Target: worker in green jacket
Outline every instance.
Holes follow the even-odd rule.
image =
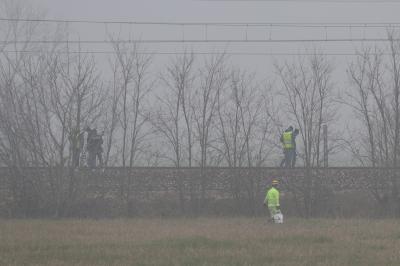
[[[280,194],[278,188],[279,184],[278,180],[275,179],[272,181],[271,188],[267,191],[266,196],[264,201],[264,205],[269,207],[268,208],[271,216],[272,221],[274,219],[274,215],[280,212]]]

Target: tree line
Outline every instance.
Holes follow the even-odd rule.
[[[387,29],[388,45],[384,47],[373,46],[360,49],[343,74],[345,86],[341,93],[333,76],[334,66],[329,57],[316,51],[311,55],[275,63],[273,81],[260,82],[257,75],[230,61],[229,56],[224,53],[201,57],[190,51],[171,57],[159,73],[155,73],[152,68],[156,64],[154,56],[143,52],[144,47],[123,42],[113,33],[108,35],[113,53],[108,58],[106,70],[100,71],[104,64],[78,46],[73,49],[66,43],[39,43],[34,41],[46,37],[52,40],[64,39],[69,34],[63,25],[52,27],[41,22],[2,21],[0,55],[0,164],[4,166],[71,166],[75,156],[73,147],[77,145],[79,135],[87,125],[104,131],[104,165],[109,166],[172,166],[176,167],[209,166],[248,167],[274,165],[275,158],[281,155],[279,136],[285,127],[291,124],[299,128],[300,166],[317,167],[322,165],[322,126],[327,124],[330,131],[329,151],[333,153],[339,151],[344,152],[356,165],[398,167],[400,128],[400,48],[396,30]],[[2,0],[2,16],[16,19],[39,17],[27,6]],[[337,111],[344,107],[352,109],[348,115],[355,126],[349,129],[339,125]]]

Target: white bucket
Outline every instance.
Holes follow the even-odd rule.
[[[279,224],[283,224],[283,215],[282,213],[278,213],[273,216],[274,223]]]

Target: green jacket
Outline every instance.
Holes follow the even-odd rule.
[[[268,207],[275,207],[280,206],[279,200],[280,194],[278,190],[276,188],[272,187],[267,191],[266,196],[264,202],[264,203],[268,203]]]

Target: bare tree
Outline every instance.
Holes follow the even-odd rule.
[[[386,133],[387,127],[385,109],[385,97],[381,87],[377,81],[379,73],[381,70],[381,60],[382,54],[377,51],[376,50],[374,55],[369,48],[358,55],[357,61],[349,65],[348,73],[353,90],[346,92],[346,95],[349,100],[344,102],[351,106],[360,118],[364,125],[367,133],[366,137],[367,141],[356,142],[356,145],[363,147],[363,143],[367,143],[369,144],[365,147],[369,154],[368,158],[373,167],[378,164],[377,157],[373,124],[374,124],[373,117],[374,111],[372,106],[373,100],[381,107],[379,110],[380,115],[383,119],[384,127],[383,129]],[[364,132],[358,130],[357,135],[362,136]],[[383,135],[387,138],[387,133]],[[385,141],[385,148],[386,146],[387,141]],[[385,154],[389,151],[386,149]]]
[[[192,67],[194,60],[193,54],[186,54],[173,60],[167,67],[165,72],[161,77],[162,83],[166,88],[157,96],[157,101],[159,108],[155,110],[152,124],[157,133],[161,135],[171,153],[167,151],[166,157],[171,160],[176,168],[180,168],[185,158],[184,149],[185,139],[187,139],[188,160],[189,166],[191,166],[192,154],[192,126],[188,111],[187,100],[191,98],[186,97],[192,89],[193,79]],[[180,200],[181,211],[184,212],[184,185],[182,176],[177,176],[175,180]]]
[[[84,125],[89,125],[94,123],[101,116],[100,107],[104,102],[104,95],[102,92],[102,85],[99,79],[99,75],[96,69],[96,64],[93,57],[83,56],[79,52],[76,58],[66,58],[66,62],[65,66],[59,69],[65,90],[65,96],[70,99],[71,107],[67,120],[69,138],[71,145],[71,155],[70,155],[72,162],[79,160],[79,136]]]
[[[314,191],[315,182],[310,170],[311,167],[315,166],[319,167],[320,163],[321,129],[323,124],[330,124],[334,116],[331,109],[333,105],[332,92],[333,87],[331,81],[332,67],[326,57],[315,54],[303,61],[300,57],[298,62],[290,64],[286,63],[282,66],[276,65],[277,72],[282,82],[284,90],[282,94],[284,101],[287,105],[286,113],[289,120],[295,121],[299,128],[302,141],[303,142],[304,164],[307,169],[306,177],[300,192],[304,200],[305,214],[307,216],[311,215],[313,210],[313,203],[318,201],[311,192]]]
[[[199,164],[201,168],[207,167],[208,162],[207,157],[210,146],[210,131],[217,108],[218,96],[226,85],[227,79],[227,75],[225,65],[226,58],[225,54],[220,54],[210,59],[200,71],[200,82],[199,86],[195,92],[194,101],[192,107],[196,129],[197,138],[199,142],[200,154]]]
[[[35,204],[40,204],[40,198],[45,197],[37,187],[38,181],[27,178],[22,166],[47,166],[50,172],[51,167],[56,165],[54,156],[56,151],[60,150],[60,146],[53,144],[51,133],[48,126],[55,121],[51,113],[51,106],[49,100],[47,77],[49,72],[48,55],[40,53],[34,54],[26,50],[47,48],[34,43],[35,38],[40,38],[45,28],[38,22],[28,22],[17,20],[21,18],[37,18],[41,15],[35,15],[35,10],[25,3],[18,1],[2,1],[0,10],[6,12],[5,17],[16,19],[7,23],[8,39],[0,56],[0,118],[1,122],[0,129],[0,151],[2,163],[11,167],[13,174],[10,180],[11,188],[18,203],[16,210],[21,209],[25,215],[31,211]],[[46,36],[50,36],[48,31]]]
[[[218,95],[218,101],[217,110],[219,121],[218,130],[220,139],[221,147],[215,147],[225,159],[229,167],[241,167],[245,165],[251,167],[255,158],[253,145],[256,139],[259,139],[256,133],[257,124],[266,116],[262,118],[261,111],[265,103],[259,86],[253,82],[254,78],[254,74],[249,74],[240,70],[232,70],[229,79],[229,86]]]
[[[193,136],[193,112],[191,107],[193,102],[193,88],[195,80],[193,67],[195,59],[193,53],[192,54],[184,56],[180,64],[182,65],[181,72],[181,85],[182,90],[181,97],[181,103],[182,111],[185,123],[187,142],[187,156],[188,166],[192,168],[193,156],[193,147],[194,143]]]
[[[122,96],[122,112],[121,123],[123,132],[122,133],[122,154],[121,152],[122,160],[122,166],[125,167],[127,154],[126,155],[127,143],[128,127],[129,123],[128,116],[129,111],[128,108],[128,99],[129,85],[133,82],[134,76],[134,62],[136,51],[136,47],[133,48],[133,51],[127,52],[125,47],[124,49],[121,44],[116,41],[114,43],[114,50],[116,54],[116,58],[119,64],[115,68],[119,70],[118,77],[122,80],[121,84]],[[113,75],[116,76],[116,74]]]
[[[151,90],[153,85],[153,81],[149,81],[148,72],[152,59],[152,57],[144,54],[136,53],[135,67],[136,77],[134,83],[134,92],[132,96],[133,114],[132,130],[131,135],[130,157],[129,162],[129,166],[132,167],[138,153],[141,149],[141,144],[145,138],[145,136],[143,133],[145,123],[149,121],[149,114],[145,107],[145,98]]]
[[[119,64],[117,60],[110,60],[110,65],[112,70],[113,78],[110,86],[112,89],[109,94],[108,104],[106,104],[105,113],[103,117],[103,123],[107,131],[107,138],[105,147],[105,152],[104,165],[107,166],[109,165],[112,147],[116,145],[115,139],[115,135],[120,124],[119,124],[121,112],[121,108],[119,108],[119,104],[121,100],[121,96],[123,91],[121,87],[118,72],[119,68]],[[115,157],[115,161],[119,160]]]
[[[385,57],[384,50],[376,48],[374,49],[368,48],[359,53],[357,60],[350,65],[348,71],[353,90],[347,94],[351,100],[347,102],[362,119],[363,125],[365,130],[357,133],[362,136],[361,141],[354,141],[354,146],[358,145],[364,148],[356,155],[362,163],[364,158],[368,158],[366,165],[390,167],[397,167],[398,156],[399,152],[399,127],[400,109],[399,104],[400,82],[400,63],[399,59],[400,53],[400,46],[395,37],[397,33],[394,31],[388,30],[389,45],[387,49],[390,53]],[[391,176],[390,182],[392,207],[396,208],[395,212],[399,214],[399,207],[397,203],[398,191],[397,177],[388,172],[388,176]],[[381,204],[383,200],[388,198],[384,191],[380,190],[377,182],[374,182],[369,189]]]
[[[281,66],[276,64],[276,68],[283,85],[284,93],[281,94],[288,107],[285,110],[288,118],[299,126],[301,136],[304,146],[304,163],[306,167],[319,166],[321,161],[320,157],[321,135],[322,125],[330,123],[334,117],[331,112],[333,103],[332,94],[332,85],[331,78],[332,68],[326,57],[315,54],[303,61],[300,57],[299,62],[291,64],[287,63]]]
[[[205,194],[205,188],[206,182],[204,173],[204,169],[208,164],[208,157],[210,150],[210,143],[211,131],[217,108],[218,96],[222,90],[226,86],[227,76],[225,65],[226,57],[224,53],[211,58],[200,71],[199,78],[199,85],[195,92],[192,105],[192,109],[195,126],[195,131],[199,146],[200,152],[199,164],[201,168],[201,198],[204,202]]]
[[[193,79],[192,67],[194,59],[193,54],[185,54],[181,57],[178,57],[167,66],[166,72],[161,78],[163,84],[165,88],[157,98],[159,106],[155,113],[155,119],[153,119],[153,125],[156,129],[164,138],[167,142],[167,145],[171,147],[173,152],[173,157],[167,156],[174,164],[178,169],[182,164],[184,139],[187,138],[188,154],[188,158],[189,166],[191,166],[192,148],[192,140],[191,123],[186,104],[187,104],[185,97],[192,89],[193,83]]]
[[[17,20],[2,22],[2,29],[1,36],[4,41],[0,49],[0,92],[1,96],[0,101],[0,114],[2,122],[0,133],[1,145],[1,152],[4,164],[19,166],[30,164],[32,159],[27,157],[26,150],[23,142],[19,140],[28,137],[28,131],[23,130],[25,126],[23,121],[31,121],[27,116],[32,116],[23,106],[24,102],[27,98],[24,89],[24,83],[20,76],[20,69],[27,55],[23,51],[34,46],[31,42],[39,31],[39,22],[31,23],[21,22],[16,19],[23,17],[34,18],[38,15],[34,9],[25,4],[20,1],[7,1],[5,0],[0,2],[0,11],[4,17],[12,18]],[[18,41],[25,40],[22,44]]]
[[[120,86],[122,91],[121,97],[122,105],[121,117],[122,133],[122,166],[126,166],[127,160],[129,159],[128,164],[131,168],[133,166],[138,152],[141,148],[140,146],[144,138],[143,131],[145,123],[149,120],[149,116],[145,109],[145,100],[152,87],[153,82],[148,79],[148,71],[151,63],[152,57],[138,52],[137,46],[127,47],[116,40],[112,42],[118,64],[118,75],[122,81]],[[129,156],[127,153],[129,150]]]
[[[121,198],[125,203],[128,214],[133,203],[131,198],[132,186],[134,184],[130,169],[137,163],[139,155],[146,156],[144,142],[147,136],[146,131],[146,123],[149,122],[150,115],[146,108],[148,106],[146,100],[153,85],[153,81],[149,79],[148,71],[152,61],[152,57],[138,51],[136,44],[131,46],[115,40],[111,37],[115,54],[114,79],[120,88],[121,95],[119,105],[121,105],[121,109],[116,111],[119,115],[122,132],[121,156],[123,167],[129,166],[125,180],[121,179],[120,186],[120,192]]]

